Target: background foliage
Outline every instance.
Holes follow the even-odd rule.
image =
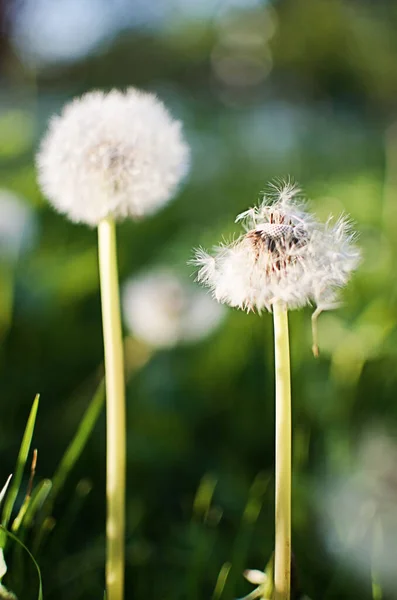
[[[174,202],[156,216],[141,223],[123,223],[118,230],[121,280],[157,264],[174,265],[188,280],[192,270],[186,263],[195,245],[209,246],[235,230],[234,216],[253,204],[269,179],[290,175],[302,185],[319,217],[343,211],[350,213],[359,231],[364,260],[338,311],[320,318],[321,357],[316,361],[311,354],[310,309],[291,314],[294,440],[293,540],[299,585],[310,598],[372,599],[370,572],[357,572],[333,546],[324,515],[327,509],[321,490],[355,461],[355,447],[362,434],[376,426],[393,436],[397,415],[397,291],[395,273],[397,254],[397,129],[394,123],[397,98],[397,5],[391,0],[317,0],[241,1],[157,0],[146,4],[137,0],[96,0],[72,1],[24,0],[1,4],[0,185],[21,194],[37,216],[36,241],[12,264],[2,257],[0,279],[0,482],[12,473],[33,398],[40,391],[41,398],[33,444],[38,448],[37,481],[51,478],[101,379],[102,345],[95,232],[69,223],[48,207],[35,184],[34,153],[49,116],[71,97],[93,88],[136,86],[155,91],[184,122],[193,157],[191,177]],[[149,353],[133,340],[129,342],[128,423],[127,598],[189,599],[234,598],[250,591],[241,574],[245,568],[263,568],[272,553],[274,434],[272,327],[270,315],[247,315],[230,310],[222,327],[207,340],[191,346]],[[47,533],[37,540],[40,522],[27,535],[27,543],[41,566],[46,600],[103,598],[105,421],[102,413],[86,447],[56,500]],[[14,555],[9,541],[7,584],[24,599],[37,597],[34,569]],[[397,598],[397,584],[387,592]]]

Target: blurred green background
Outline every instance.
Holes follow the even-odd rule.
[[[316,361],[311,354],[310,309],[291,313],[294,442],[293,543],[297,574],[296,599],[304,592],[312,599],[397,598],[397,581],[386,584],[380,597],[372,590],[370,569],[357,569],[345,559],[350,548],[336,545],[333,522],[326,516],[334,481],[357,463],[357,442],[375,426],[393,439],[397,418],[397,124],[397,4],[392,0],[151,0],[1,0],[0,5],[0,188],[16,193],[32,211],[22,248],[10,253],[5,213],[0,209],[0,355],[0,485],[13,470],[34,394],[40,391],[41,399],[33,446],[38,449],[36,481],[51,478],[101,379],[102,341],[95,231],[71,224],[48,207],[37,186],[33,157],[50,116],[68,100],[93,88],[137,86],[157,93],[183,123],[193,154],[191,174],[175,200],[155,216],[140,223],[125,222],[119,228],[119,257],[121,281],[161,263],[175,268],[181,277],[191,282],[193,268],[187,265],[194,246],[208,247],[236,231],[234,216],[256,202],[269,179],[290,176],[300,183],[320,219],[346,211],[355,221],[363,253],[363,263],[343,296],[342,308],[319,318],[321,357]],[[128,337],[128,465],[126,598],[169,600],[231,600],[253,590],[241,575],[246,568],[263,568],[271,555],[273,543],[274,423],[272,324],[270,315],[255,316],[229,310],[221,326],[201,342],[154,351]],[[105,421],[102,413],[82,454],[58,497],[45,534],[39,534],[40,518],[25,536],[42,569],[45,600],[103,599],[104,578],[105,464]],[[7,584],[23,600],[37,597],[35,573],[9,543]],[[390,503],[397,502],[396,485]]]

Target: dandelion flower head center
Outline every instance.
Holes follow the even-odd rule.
[[[85,152],[85,158],[88,170],[102,174],[105,181],[113,191],[117,191],[122,185],[128,185],[128,180],[129,174],[134,167],[134,155],[132,147],[126,145],[121,142],[118,143],[114,140],[106,140],[106,139],[97,144],[88,147]]]
[[[263,259],[266,272],[269,276],[277,276],[291,265],[295,264],[304,249],[307,242],[307,234],[302,225],[295,225],[291,219],[287,219],[284,215],[274,211],[269,214],[269,221],[259,224],[253,229],[246,234],[246,238],[251,241],[257,262],[258,260]]]
[[[50,120],[48,129],[41,143],[37,158],[39,181],[43,192],[55,209],[66,215],[70,220],[96,226],[104,218],[110,217],[119,220],[126,218],[138,219],[154,213],[171,199],[188,169],[190,152],[182,134],[181,123],[173,118],[162,102],[153,95],[133,88],[122,91],[114,90],[108,93],[98,91],[90,92],[65,105],[61,113]]]

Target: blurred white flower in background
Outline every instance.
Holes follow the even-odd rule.
[[[350,469],[342,475],[331,480],[321,488],[319,496],[320,513],[323,517],[323,531],[330,550],[341,562],[355,569],[358,573],[368,578],[371,572],[390,591],[397,592],[397,570],[396,566],[397,548],[397,439],[389,436],[380,431],[371,431],[364,435],[356,453],[355,459]]]
[[[122,296],[122,304],[125,322],[131,333],[137,338],[155,348],[163,348],[172,347],[180,343],[191,343],[201,340],[209,335],[219,326],[226,312],[206,293],[187,282],[169,268],[157,268],[127,281],[123,287]]]
[[[4,189],[0,189],[0,260],[13,261],[24,251],[29,249],[33,243],[37,233],[37,221],[33,209],[20,197],[10,190]]]
[[[94,91],[75,99],[64,107],[62,114],[51,119],[49,129],[43,140],[37,157],[38,175],[43,192],[55,208],[74,222],[82,222],[95,227],[103,218],[112,217],[119,220],[127,217],[138,218],[153,213],[169,201],[189,167],[189,149],[182,136],[181,123],[173,119],[163,103],[153,95],[130,87],[125,93],[114,89],[108,93]]]

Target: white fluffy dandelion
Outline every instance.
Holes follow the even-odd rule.
[[[37,158],[40,184],[45,195],[56,209],[73,221],[95,226],[103,219],[109,217],[119,220],[128,217],[136,218],[151,214],[164,205],[173,195],[180,181],[187,172],[189,161],[189,150],[182,136],[181,123],[173,119],[162,102],[151,94],[130,88],[123,92],[116,90],[106,93],[96,91],[88,93],[66,105],[61,114],[52,118],[48,131],[42,142]]]
[[[243,222],[246,232],[234,242],[216,247],[212,256],[200,249],[196,253],[195,263],[199,266],[198,280],[211,288],[216,299],[220,302],[249,311],[271,310],[275,302],[280,302],[288,309],[295,309],[313,303],[321,310],[335,306],[339,289],[345,285],[359,261],[360,254],[354,243],[354,235],[351,231],[349,221],[342,217],[334,224],[331,219],[325,224],[319,223],[306,210],[298,195],[299,190],[293,185],[287,184],[278,190],[275,199],[265,196],[261,204],[239,215],[236,220]]]
[[[156,348],[169,348],[181,343],[193,343],[210,335],[220,324],[225,314],[222,306],[214,302],[208,294],[189,285],[172,270],[167,268],[158,268],[126,281],[122,295],[122,304],[125,322],[129,330],[139,339]]]
[[[107,416],[107,529],[106,596],[109,600],[121,600],[124,596],[124,577],[126,426],[124,365],[118,279],[115,222],[126,217],[139,218],[153,213],[170,199],[188,168],[189,151],[181,132],[181,124],[172,118],[162,103],[153,95],[131,88],[124,92],[114,90],[107,94],[99,91],[89,93],[69,103],[60,115],[52,119],[37,157],[40,184],[44,193],[55,208],[71,220],[98,227],[98,240],[106,380]]]

